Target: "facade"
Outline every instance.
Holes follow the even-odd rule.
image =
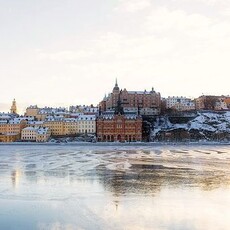
[[[119,96],[124,109],[134,109],[132,108],[141,109],[147,109],[148,107],[148,114],[152,115],[156,115],[160,113],[161,101],[161,97],[160,93],[155,92],[153,87],[151,91],[127,91],[126,89],[122,90],[119,89],[117,82],[116,83],[112,92],[101,101],[99,105],[101,111],[103,112],[108,110],[112,110],[116,107],[118,99]],[[146,110],[142,110],[142,112],[146,112]]]
[[[26,112],[25,115],[27,116],[31,116],[37,118],[37,116],[39,112],[39,107],[38,109],[37,105],[31,106],[33,105],[30,106],[26,108]]]
[[[36,105],[32,106],[29,106],[26,110],[25,116],[31,116],[35,117],[36,120],[40,121],[44,121],[50,116],[62,117],[66,118],[70,117],[70,115],[66,108],[59,107],[59,108],[46,107],[42,108],[38,108],[38,106]]]
[[[69,118],[65,119],[63,121],[63,133],[64,131],[63,135],[73,135],[78,133],[78,124],[77,119]]]
[[[218,102],[220,98],[219,96],[207,95],[203,95],[195,99],[196,110],[215,110],[216,101],[217,102]]]
[[[230,109],[230,97],[228,96],[226,97],[224,97],[224,101],[226,104],[228,109]]]
[[[45,127],[40,127],[37,132],[36,141],[37,142],[47,142],[49,139],[51,135],[51,132],[49,128]]]
[[[0,142],[14,142],[20,139],[20,134],[14,133],[7,133],[1,134],[0,132]]]
[[[82,115],[78,117],[78,133],[86,133],[95,134],[96,132],[96,116],[94,115]]]
[[[26,127],[27,125],[27,121],[23,120],[13,119],[15,120],[4,121],[0,122],[0,133],[3,134],[7,133],[8,134],[20,134],[22,129]]]
[[[51,133],[52,132],[48,129],[50,128],[42,127],[27,127],[23,129],[21,133],[21,139],[22,141],[39,142],[47,142],[50,137]]]
[[[141,116],[133,115],[124,115],[118,114],[116,115],[101,115],[97,120],[97,139],[99,142],[102,141],[107,141],[112,142],[116,141],[123,142],[142,141],[142,120]]]
[[[97,139],[99,142],[102,141],[114,142],[115,141],[123,142],[142,141],[142,117],[136,113],[134,112],[125,112],[124,108],[122,107],[122,103],[119,94],[117,104],[115,110],[106,111],[99,116],[97,120]]]
[[[24,141],[32,141],[30,142],[34,141],[35,142],[36,140],[37,132],[39,128],[37,127],[27,127],[23,129],[21,133],[21,140]]]
[[[52,137],[53,136],[64,136],[80,134],[87,134],[85,133],[94,134],[96,133],[96,115],[80,115],[76,118],[66,118],[58,119],[52,118],[48,120],[44,120],[43,127],[47,127],[50,129]]]
[[[196,109],[199,110],[215,110],[217,111],[226,110],[230,109],[230,97],[228,96],[219,96],[207,95],[209,96],[203,95],[196,99],[195,98],[196,105]]]
[[[174,109],[178,111],[191,111],[195,110],[195,102],[193,102],[190,98],[182,97],[169,97],[167,98],[166,99],[166,109]]]
[[[46,127],[50,129],[52,137],[53,136],[61,136],[65,135],[64,130],[64,124],[63,120],[47,120],[46,122],[45,120],[43,127]]]

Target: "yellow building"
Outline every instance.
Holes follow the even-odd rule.
[[[55,119],[44,121],[43,127],[47,127],[50,129],[52,137],[53,136],[65,136],[78,134],[89,133],[96,133],[96,116],[94,115],[80,115],[79,117],[75,119],[73,118],[68,118],[60,120],[55,120]]]
[[[53,136],[62,136],[73,135],[78,133],[78,122],[76,119],[72,119],[68,118],[70,119],[56,120],[52,120],[44,121],[43,127],[47,127],[50,129],[52,137]]]
[[[36,105],[32,106],[29,106],[26,110],[25,116],[32,116],[36,118],[36,120],[40,121],[44,121],[50,117],[56,117],[60,119],[61,118],[66,118],[70,117],[70,115],[68,111],[64,108],[52,108],[50,107],[38,108],[38,106]]]
[[[0,132],[0,142],[14,142],[20,139],[20,134],[12,133],[7,133],[1,134]]]
[[[69,119],[65,119],[63,122],[63,135],[73,135],[78,133],[78,123],[76,119],[68,118]]]
[[[18,134],[20,135],[22,129],[26,127],[27,125],[27,121],[23,120],[21,120],[16,118],[13,120],[2,122],[0,124],[0,134]]]
[[[37,142],[47,142],[49,139],[51,135],[51,132],[49,128],[45,127],[40,127],[37,132],[36,141]]]

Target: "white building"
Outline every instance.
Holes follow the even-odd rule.
[[[78,117],[78,133],[96,133],[96,116],[94,115],[82,115]]]
[[[191,98],[181,97],[173,97],[175,96],[166,98],[166,108],[169,109],[174,109],[180,111],[188,111],[195,110],[195,102],[190,99]]]
[[[23,141],[40,142],[47,142],[51,134],[50,129],[46,127],[27,127],[23,129],[21,133],[21,140]]]
[[[39,128],[37,127],[28,127],[24,128],[21,132],[21,140],[26,141],[36,141],[37,133]]]

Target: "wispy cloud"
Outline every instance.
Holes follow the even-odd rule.
[[[125,12],[129,12],[133,13],[139,11],[140,11],[147,8],[151,6],[151,0],[120,0],[119,3],[119,4],[115,9],[115,11]]]

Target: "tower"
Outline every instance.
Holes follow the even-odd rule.
[[[12,105],[10,111],[12,114],[17,114],[17,109],[16,100],[14,99],[12,103]]]
[[[117,78],[115,84],[115,85],[113,89],[113,93],[118,94],[119,94],[120,90],[119,92],[118,82],[117,84]]]

